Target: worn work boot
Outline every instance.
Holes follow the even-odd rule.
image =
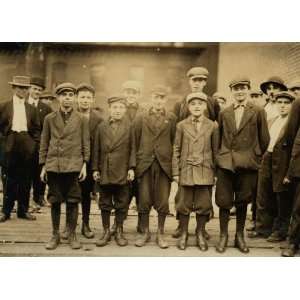
[[[73,204],[67,203],[67,213],[69,216],[69,234],[68,241],[70,245],[71,249],[80,249],[81,247],[81,245],[77,238],[76,231],[78,216],[78,204]]]
[[[247,205],[243,205],[236,208],[236,233],[234,245],[237,248],[243,253],[249,253],[249,249],[244,239],[244,229],[246,220],[247,210]]]
[[[289,243],[287,248],[282,251],[281,256],[286,257],[294,257],[298,249],[298,248],[295,244],[291,243]]]
[[[94,237],[94,232],[90,229],[89,224],[90,223],[83,222],[82,225],[82,227],[81,231],[82,235],[89,239],[95,238]]]
[[[220,228],[220,236],[218,244],[216,246],[216,251],[220,253],[224,253],[226,251],[228,240],[228,224],[229,220],[230,212],[228,209],[224,209],[220,208],[219,214]]]
[[[102,222],[103,228],[104,230],[102,235],[96,243],[96,246],[101,247],[106,246],[111,239],[110,224],[110,211],[106,211],[102,210],[101,213]]]
[[[274,231],[266,240],[269,242],[275,242],[273,243],[280,242],[286,240],[286,236],[284,236],[278,231]]]
[[[69,236],[68,241],[70,245],[71,249],[80,249],[81,247],[81,245],[77,238],[76,232],[70,232]]]
[[[117,225],[116,231],[114,236],[115,238],[116,243],[120,246],[123,247],[128,245],[128,242],[126,238],[124,237],[123,232],[123,225]]]
[[[142,213],[141,216],[140,222],[142,233],[139,233],[135,242],[135,246],[139,247],[143,247],[150,239],[151,238],[149,230],[149,214],[147,213]]]
[[[48,250],[52,250],[56,249],[60,242],[60,237],[58,232],[55,233],[54,232],[51,238],[47,244],[46,244],[45,248]]]
[[[197,225],[196,236],[197,244],[200,250],[202,251],[206,251],[208,250],[208,246],[206,238],[204,234],[205,229],[205,225],[207,221],[208,217],[206,216],[196,214]]]
[[[158,227],[156,241],[158,245],[161,249],[165,249],[169,247],[168,243],[164,240],[164,226],[166,217],[167,216],[163,214],[159,214],[158,217]]]
[[[177,243],[177,247],[181,250],[185,250],[187,246],[188,236],[188,231],[189,215],[186,215],[180,214],[179,217],[180,222],[181,234],[179,238]]]

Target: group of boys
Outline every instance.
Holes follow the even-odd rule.
[[[229,106],[223,94],[217,93],[210,97],[203,91],[207,83],[209,72],[205,67],[193,67],[186,73],[191,90],[182,101],[175,103],[174,111],[166,111],[168,89],[163,85],[154,85],[146,108],[141,105],[141,85],[135,81],[128,81],[123,84],[121,93],[108,97],[108,116],[104,121],[93,107],[95,91],[92,85],[83,83],[77,87],[67,82],[58,85],[55,89],[55,95],[60,107],[52,113],[39,105],[39,96],[35,100],[27,97],[27,90],[37,86],[44,88],[40,81],[22,76],[15,77],[11,83],[14,93],[13,100],[0,104],[0,121],[1,131],[6,138],[5,147],[5,161],[6,185],[1,222],[9,219],[15,200],[18,200],[18,218],[35,219],[28,211],[30,184],[34,177],[43,195],[45,182],[49,187],[47,199],[51,205],[52,237],[45,247],[50,250],[58,246],[61,238],[68,239],[72,249],[79,249],[81,245],[76,236],[78,213],[78,203],[82,203],[82,234],[88,238],[93,238],[94,234],[89,226],[91,198],[95,183],[100,194],[99,201],[104,234],[95,242],[98,247],[107,246],[113,235],[118,246],[126,246],[128,242],[123,232],[123,227],[132,198],[136,200],[138,214],[136,246],[142,247],[150,240],[149,217],[152,206],[157,212],[157,227],[156,242],[161,249],[169,248],[164,233],[165,221],[169,211],[169,196],[174,188],[178,226],[173,236],[178,238],[177,247],[182,250],[187,249],[189,233],[188,226],[191,212],[196,214],[196,237],[197,245],[201,251],[207,251],[209,235],[205,227],[213,212],[212,207],[213,188],[216,184],[215,199],[219,208],[220,236],[215,249],[220,253],[225,252],[229,238],[228,227],[231,207],[236,207],[236,229],[234,245],[243,253],[249,252],[244,233],[248,204],[252,203],[254,221],[248,238],[265,238],[275,243],[289,238],[288,248],[283,251],[282,256],[292,256],[296,253],[300,240],[300,179],[299,157],[300,147],[300,100],[294,100],[299,96],[300,84],[294,82],[287,88],[280,78],[273,77],[261,84],[261,91],[251,91],[251,81],[245,77],[236,78],[229,83],[233,102]],[[66,202],[66,224],[63,234],[59,232],[62,202]],[[112,229],[110,222],[111,211],[115,210],[115,221]],[[34,170],[40,174],[39,181]],[[33,172],[29,172],[32,161]]]

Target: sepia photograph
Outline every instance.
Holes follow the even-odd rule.
[[[125,256],[134,257],[229,256],[290,257],[299,256],[300,228],[299,218],[300,190],[299,144],[300,138],[300,43],[294,42],[246,42],[1,42],[0,47],[0,83],[1,179],[0,256]]]

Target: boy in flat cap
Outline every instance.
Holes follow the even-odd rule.
[[[258,106],[263,107],[266,105],[266,102],[263,96],[263,92],[260,90],[251,90],[250,95],[251,100],[254,104]]]
[[[45,88],[45,84],[43,79],[38,77],[32,77],[30,80],[29,96],[27,100],[29,104],[33,105],[36,109],[38,114],[40,126],[42,132],[45,117],[53,111],[47,104],[43,103],[40,99],[41,94]],[[32,182],[33,196],[33,200],[36,207],[35,210],[39,211],[41,207],[45,205],[44,197],[46,185],[42,182],[40,178],[41,168],[39,164],[39,146],[35,153],[33,171]]]
[[[291,106],[294,96],[288,92],[278,92],[274,96],[279,114],[279,116],[271,120],[269,124],[270,141],[267,150],[263,155],[261,166],[258,175],[257,206],[257,217],[254,231],[248,234],[249,238],[254,238],[259,237],[268,238],[267,240],[271,242],[279,242],[285,240],[287,236],[289,222],[290,220],[292,205],[292,200],[290,186],[284,182],[284,178],[286,177],[290,159],[289,150],[285,143],[284,134]]]
[[[207,106],[207,95],[200,92],[188,94],[187,98],[188,108],[191,114],[188,118],[182,121],[177,124],[176,136],[174,146],[172,165],[172,170],[173,180],[179,183],[179,189],[176,204],[176,209],[179,214],[180,226],[182,231],[178,243],[178,248],[183,250],[187,247],[188,233],[188,226],[190,213],[194,211],[196,213],[197,227],[196,234],[197,240],[197,244],[201,251],[208,251],[208,246],[204,231],[205,224],[209,219],[209,215],[212,208],[211,195],[211,188],[214,184],[214,168],[215,156],[218,149],[218,131],[216,123],[203,116]]]
[[[226,106],[227,100],[225,96],[218,92],[215,92],[212,97],[219,105],[220,111],[222,111]]]
[[[274,77],[271,77],[260,85],[260,88],[267,97],[266,102],[267,100],[267,103],[264,108],[266,112],[267,116],[267,121],[268,121],[278,116],[278,111],[276,105],[276,101],[274,95],[278,92],[283,91],[287,91],[287,87],[285,86],[284,82],[281,78],[277,76],[272,76]]]
[[[62,83],[56,87],[56,94],[60,104],[60,110],[46,116],[42,133],[39,157],[39,161],[42,166],[41,176],[41,180],[49,184],[48,200],[51,204],[51,214],[53,234],[50,240],[46,245],[46,249],[51,250],[55,249],[60,243],[60,236],[59,232],[61,209],[61,203],[66,202],[66,218],[67,228],[69,229],[68,240],[72,249],[78,249],[82,247],[77,239],[76,230],[78,215],[78,204],[81,200],[81,191],[79,182],[85,180],[86,176],[86,166],[90,157],[90,148],[89,125],[87,120],[78,112],[73,108],[75,99],[76,87],[71,83]]]
[[[96,132],[92,160],[92,167],[94,180],[99,182],[100,188],[100,200],[99,204],[101,211],[102,222],[104,231],[103,234],[95,245],[100,247],[107,245],[111,238],[110,225],[110,217],[112,209],[115,209],[116,217],[116,224],[115,241],[120,246],[125,246],[129,243],[123,234],[123,223],[127,215],[129,199],[129,191],[128,182],[134,181],[135,156],[132,135],[132,125],[125,115],[127,106],[126,99],[120,95],[115,95],[108,98],[109,110],[110,117],[101,123],[98,127]]]
[[[158,212],[158,217],[157,244],[162,248],[167,248],[168,244],[164,239],[164,226],[166,217],[169,212],[169,208],[168,199],[170,191],[170,184],[172,179],[171,168],[173,148],[176,126],[176,116],[172,113],[166,112],[165,105],[167,98],[167,92],[165,86],[157,85],[152,89],[151,98],[151,108],[146,112],[138,116],[134,122],[134,132],[137,162],[136,167],[136,175],[138,182],[138,212],[140,215],[140,227],[141,231],[136,240],[135,245],[139,247],[143,246],[150,240],[149,225],[149,214],[152,207]]]
[[[59,103],[54,94],[51,93],[53,92],[47,91],[43,91],[40,96],[40,100],[47,105],[53,110],[51,111],[57,111],[59,108]]]
[[[293,93],[295,98],[299,98],[300,96],[300,80],[298,79],[293,81],[288,84],[288,90]]]
[[[40,125],[36,109],[27,103],[26,99],[28,95],[28,91],[30,86],[30,78],[26,76],[14,76],[12,82],[8,83],[12,86],[13,93],[12,100],[4,102],[0,104],[0,130],[3,135],[4,141],[4,157],[3,161],[6,175],[5,190],[6,192],[3,199],[2,215],[0,217],[0,222],[4,222],[10,218],[15,200],[18,202],[17,217],[29,220],[34,220],[37,218],[28,212],[30,193],[31,173],[33,162],[34,154],[38,146],[40,137]]]
[[[242,253],[248,253],[249,249],[244,239],[244,229],[247,212],[247,206],[256,195],[257,175],[257,171],[260,166],[261,157],[268,147],[269,141],[269,134],[264,110],[248,101],[250,88],[250,80],[247,78],[238,78],[230,82],[229,86],[235,102],[220,113],[219,123],[220,145],[217,157],[217,168],[216,203],[219,207],[220,231],[220,238],[215,250],[221,253],[226,250],[228,238],[228,226],[230,210],[234,205],[236,208],[236,226],[235,245]]]

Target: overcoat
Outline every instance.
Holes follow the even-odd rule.
[[[199,131],[197,132],[192,121],[192,115],[177,124],[176,136],[173,151],[172,170],[173,176],[179,176],[179,184],[184,186],[203,185],[214,185],[214,171],[215,167],[214,163],[219,143],[218,138],[218,129],[216,123],[203,116],[202,124]]]
[[[65,125],[60,111],[53,112],[45,117],[44,126],[42,131],[39,156],[39,163],[45,166],[47,172],[65,173],[74,172],[80,172],[84,162],[88,163],[90,156],[90,141],[88,120],[81,116],[77,111],[73,110],[67,123]]]
[[[260,166],[262,155],[267,149],[270,139],[265,113],[263,109],[250,102],[247,102],[240,124],[239,128],[236,127],[234,108],[233,104],[226,108],[220,112],[219,123],[220,144],[217,159],[217,163],[218,167],[232,171],[239,169],[258,170]]]

